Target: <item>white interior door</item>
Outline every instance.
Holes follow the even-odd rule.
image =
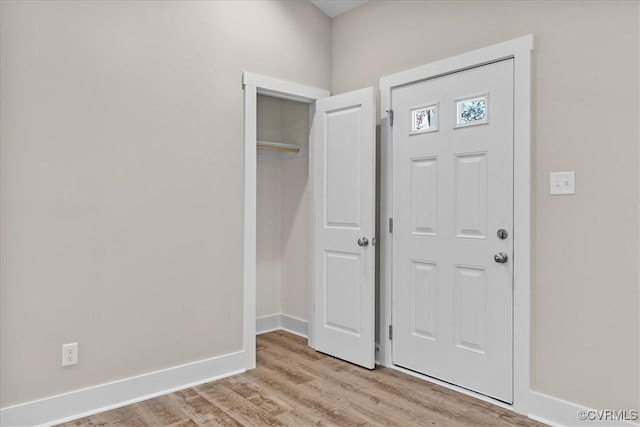
[[[313,285],[314,291],[314,345],[317,350],[370,369],[374,367],[375,346],[374,342],[375,262],[374,232],[375,208],[375,103],[373,87],[317,100],[313,126],[312,158],[314,243],[312,255],[314,259]]]
[[[396,364],[507,402],[512,402],[513,255],[513,59],[499,62],[398,88],[392,91],[393,125],[393,323],[392,359]]]

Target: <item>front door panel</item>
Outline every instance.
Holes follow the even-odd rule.
[[[513,304],[512,300],[513,230],[513,60],[499,62],[394,89],[392,93],[393,124],[393,322],[394,330],[392,356],[395,364],[462,386],[507,402],[512,402],[512,358]],[[494,254],[505,253],[507,261],[503,263],[494,262]],[[505,228],[509,233],[508,239],[500,239],[496,232]]]

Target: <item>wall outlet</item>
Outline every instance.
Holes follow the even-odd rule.
[[[62,344],[62,367],[73,365],[76,365],[78,362],[78,342],[74,343]]]

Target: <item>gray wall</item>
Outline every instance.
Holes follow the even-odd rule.
[[[241,75],[246,70],[324,88],[330,83],[330,20],[309,2],[266,1],[262,2],[5,2],[0,3],[1,215],[1,407],[239,350],[242,345],[242,252],[243,120]],[[79,341],[80,364],[66,369],[60,367],[61,343]]]
[[[597,408],[634,408],[639,400],[639,265],[638,2],[603,2],[370,2],[332,21],[307,2],[5,2],[0,2],[0,140],[1,144],[0,341],[0,407],[238,350],[242,344],[242,108],[241,71],[246,70],[325,88],[330,85],[335,93],[377,84],[381,76],[529,33],[535,33],[535,170],[534,387],[542,392]],[[555,170],[577,170],[577,196],[549,197],[548,173]],[[60,368],[60,344],[80,341],[80,365]]]
[[[367,86],[378,87],[379,77],[530,33],[536,36],[534,63],[534,137],[535,235],[533,297],[533,387],[541,392],[595,408],[637,408],[640,399],[639,238],[639,2],[510,1],[372,1],[332,20],[332,93],[339,93]],[[549,197],[549,172],[576,170],[577,195]]]

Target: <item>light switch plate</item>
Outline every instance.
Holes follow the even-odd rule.
[[[569,171],[567,172],[552,172],[550,175],[550,195],[571,195],[575,194],[575,171]]]

